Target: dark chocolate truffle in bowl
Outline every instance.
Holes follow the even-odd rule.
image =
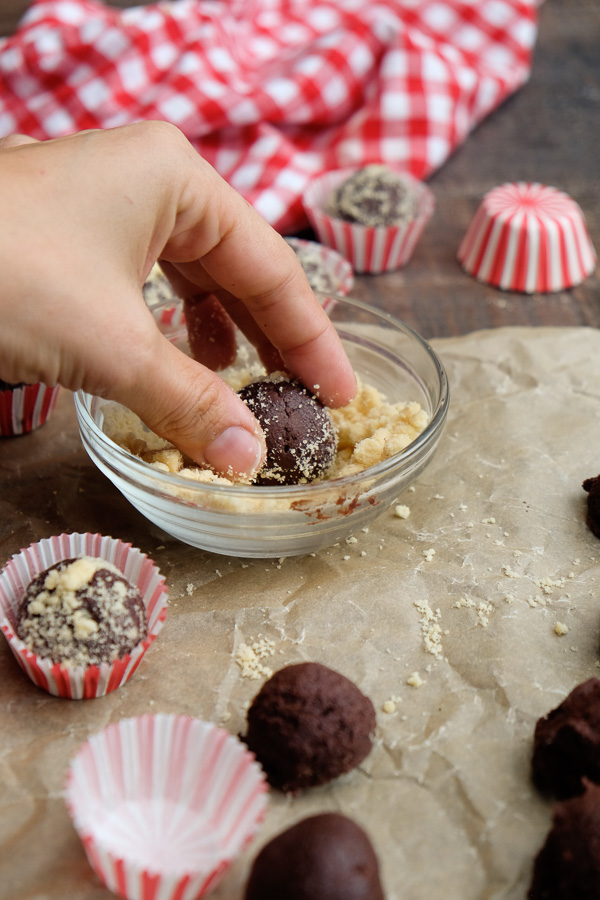
[[[378,860],[369,838],[362,828],[348,817],[337,813],[322,813],[302,820],[278,835],[263,847],[254,861],[246,887],[245,900],[383,900],[384,896],[380,879]]]
[[[307,662],[284,667],[275,673],[263,686],[252,702],[247,714],[247,734],[243,739],[262,766],[271,785],[288,793],[324,784],[351,770],[364,760],[371,750],[376,721],[374,705],[349,678],[319,663]]]
[[[36,576],[28,586],[18,611],[16,633],[32,653],[57,663],[86,667],[114,662],[131,652],[148,634],[146,610],[139,590],[129,582],[118,568],[104,559],[84,556],[60,561]]]
[[[265,464],[254,479],[257,485],[290,485],[311,482],[326,475],[334,462],[337,445],[336,432],[329,412],[317,397],[298,381],[291,381],[281,374],[250,382],[238,392],[257,419],[264,433],[267,451]]]

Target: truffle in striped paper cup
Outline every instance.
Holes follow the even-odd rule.
[[[162,627],[167,611],[168,598],[163,576],[148,557],[130,544],[103,535],[73,533],[52,537],[33,544],[11,558],[0,572],[0,626],[19,665],[37,686],[58,697],[84,699],[104,696],[129,680]]]
[[[354,281],[352,266],[341,254],[327,246],[316,242],[293,237],[289,237],[285,240],[294,250],[313,290],[323,295],[335,294],[348,295]],[[327,308],[330,297],[326,297],[323,305]]]
[[[359,169],[344,169],[327,172],[311,181],[303,194],[303,205],[310,222],[320,241],[342,254],[351,264],[355,272],[376,274],[400,268],[408,262],[434,210],[434,195],[427,186],[406,172],[390,165],[373,164]]]
[[[596,254],[590,239],[582,211],[578,204],[565,193],[553,187],[531,182],[504,183],[486,193],[458,249],[458,259],[464,270],[478,280],[506,290],[531,294],[561,291],[579,285],[596,267]]]
[[[160,714],[124,719],[93,735],[80,749],[70,765],[66,785],[66,803],[91,865],[109,890],[129,900],[196,900],[214,888],[233,860],[252,841],[266,812],[267,788],[263,772],[243,743],[216,725],[185,716]]]
[[[49,420],[55,408],[60,390],[59,386],[50,387],[40,383],[32,384],[19,383],[13,384],[0,380],[0,436],[15,436],[27,434],[38,428]]]

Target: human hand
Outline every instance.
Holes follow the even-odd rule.
[[[311,389],[317,384],[320,398],[333,407],[348,403],[355,391],[355,376],[333,327],[315,299],[293,250],[196,152],[177,128],[165,123],[147,122],[106,131],[91,131],[42,143],[16,136],[0,140],[0,206],[2,287],[0,291],[0,379],[62,385],[116,400],[133,410],[147,426],[199,463],[221,472],[250,476],[264,459],[264,439],[251,412],[215,372],[177,350],[159,331],[143,299],[142,287],[157,257],[183,297],[210,295],[227,332],[230,317],[255,345],[269,369],[281,363]],[[215,367],[220,364],[219,353],[206,362]]]

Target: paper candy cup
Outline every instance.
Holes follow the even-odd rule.
[[[398,269],[408,262],[434,210],[434,195],[427,186],[402,170],[387,166],[397,172],[411,185],[416,198],[417,214],[411,221],[397,226],[384,226],[370,227],[352,223],[331,216],[325,211],[333,190],[355,173],[356,168],[331,171],[316,178],[309,184],[303,195],[303,205],[310,222],[321,242],[342,254],[351,264],[354,272],[374,274]]]
[[[255,835],[266,811],[267,785],[261,769],[243,743],[219,727],[190,717],[159,714],[121,720],[95,735],[83,745],[71,763],[66,782],[66,803],[91,865],[108,889],[130,900],[196,900],[213,888],[230,864]]]
[[[0,389],[0,436],[12,436],[23,435],[31,432],[39,427],[49,420],[55,408],[60,390],[60,386],[50,387],[40,383],[36,384],[19,385],[13,388]]]
[[[55,696],[73,699],[86,699],[103,696],[119,687],[131,678],[148,648],[158,635],[166,616],[168,598],[163,576],[147,556],[127,543],[97,534],[81,534],[73,533],[52,537],[31,545],[12,557],[0,573],[0,626],[18,663],[35,684]],[[148,636],[127,655],[109,664],[85,668],[56,663],[36,655],[29,650],[16,634],[18,608],[28,585],[38,574],[59,561],[80,556],[99,557],[116,565],[130,582],[138,587],[145,605],[148,619]]]
[[[458,249],[458,259],[464,270],[479,280],[505,290],[527,293],[539,293],[560,291],[580,284],[596,267],[596,254],[589,237],[582,211],[576,202],[565,193],[554,188],[535,183],[506,183],[492,190],[485,195]]]
[[[296,252],[307,251],[322,271],[325,279],[329,282],[329,286],[313,286],[313,289],[318,291],[322,294],[336,294],[347,295],[351,290],[354,280],[352,267],[348,260],[335,250],[316,242],[292,237],[284,238]]]

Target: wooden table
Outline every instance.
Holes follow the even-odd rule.
[[[429,182],[436,196],[436,210],[410,262],[400,271],[377,276],[357,276],[353,294],[400,317],[427,338],[464,334],[479,329],[511,325],[600,326],[600,268],[578,288],[559,293],[527,295],[500,291],[477,282],[462,271],[456,259],[458,246],[483,194],[504,182],[533,181],[557,187],[566,192],[582,206],[595,250],[600,252],[600,5],[597,0],[546,0],[540,10],[540,28],[531,79],[525,86],[484,121]]]

